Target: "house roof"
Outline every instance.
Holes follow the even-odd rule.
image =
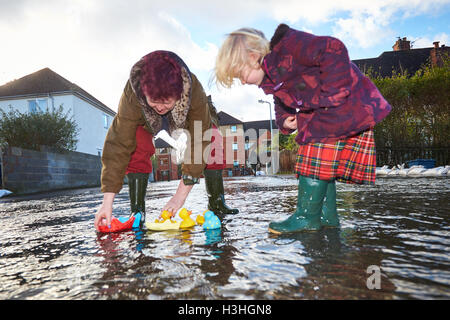
[[[155,140],[154,143],[155,148],[171,148],[171,147],[167,142],[162,139],[159,138]]]
[[[38,71],[0,86],[0,99],[3,100],[14,98],[42,95],[55,94],[74,94],[87,101],[101,110],[113,116],[117,113],[115,112],[76,84],[69,81],[47,67]]]
[[[244,131],[248,130],[249,129],[254,129],[258,131],[261,130],[265,129],[270,131],[270,120],[261,120],[257,121],[254,121],[244,122]],[[276,120],[272,120],[272,129],[278,129],[278,127],[275,121]]]
[[[366,72],[371,68],[375,74],[385,77],[391,77],[393,70],[399,72],[407,70],[409,75],[413,75],[420,67],[429,62],[431,50],[435,48],[429,47],[431,48],[425,48],[383,52],[381,55],[376,58],[352,60],[362,72]],[[443,47],[438,50],[448,50],[448,47]]]
[[[239,124],[243,124],[243,122],[222,111],[220,111],[217,115],[219,119],[219,125],[226,125]]]

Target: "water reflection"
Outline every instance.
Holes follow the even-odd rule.
[[[222,229],[205,231],[199,225],[184,231],[156,232],[137,230],[116,234],[97,235],[93,227],[93,218],[102,197],[98,189],[86,189],[0,200],[0,298],[5,299],[397,299],[446,299],[450,298],[449,246],[450,242],[448,208],[450,197],[449,179],[379,179],[377,185],[372,187],[337,184],[337,199],[342,228],[295,234],[276,236],[267,233],[269,221],[285,219],[296,207],[297,181],[289,177],[245,177],[226,180],[226,198],[230,205],[240,209],[239,215],[222,217]],[[177,187],[177,181],[149,184],[147,207],[151,219],[156,216],[160,206]],[[195,215],[202,212],[207,202],[203,184],[194,188],[185,205],[193,210]],[[381,288],[372,290],[367,287],[368,266],[378,266],[381,271]],[[127,188],[118,195],[114,215],[128,215]]]

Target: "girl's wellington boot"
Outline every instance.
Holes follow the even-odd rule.
[[[325,227],[337,228],[340,227],[339,216],[338,218],[336,203],[336,185],[334,180],[328,183],[324,204],[322,209],[321,222],[322,226]]]
[[[326,181],[300,176],[299,179],[297,207],[296,211],[289,217],[285,220],[280,222],[271,222],[269,225],[269,231],[276,234],[291,233],[295,232],[319,230],[321,229],[321,220],[320,220],[323,203],[327,189],[328,182]]]

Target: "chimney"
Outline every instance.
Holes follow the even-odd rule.
[[[394,51],[406,50],[410,50],[410,41],[408,41],[406,37],[401,38],[399,37],[397,41],[395,43],[393,47],[392,47]]]
[[[433,42],[434,47],[432,49],[431,47],[430,53],[431,63],[432,67],[441,67],[443,66],[442,51],[444,49],[439,48],[439,41],[434,41],[436,42]],[[444,44],[442,47],[445,48]]]

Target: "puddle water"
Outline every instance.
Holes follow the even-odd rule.
[[[93,226],[94,215],[103,197],[98,188],[73,190],[23,197],[4,198],[0,200],[0,299],[450,299],[450,232],[449,222],[450,178],[378,178],[376,187],[337,184],[337,199],[342,228],[282,236],[271,236],[267,230],[269,221],[285,219],[296,208],[297,180],[290,176],[271,177],[260,176],[228,178],[225,182],[227,204],[240,209],[239,215],[224,217],[222,229],[206,232],[196,225],[192,230],[163,232],[132,231],[115,234],[97,235]],[[162,206],[176,190],[179,181],[150,183],[147,194],[147,220],[153,220]],[[194,217],[206,209],[207,199],[203,180],[200,185],[196,185],[184,206],[193,211]],[[115,201],[114,216],[127,216],[129,209],[126,185]],[[380,271],[380,277],[376,280],[377,273],[368,272],[370,266]]]

